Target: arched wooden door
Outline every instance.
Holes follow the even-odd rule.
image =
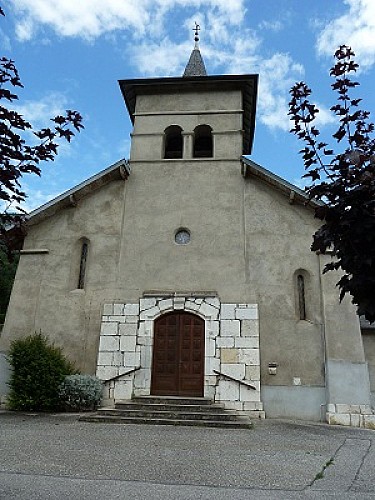
[[[201,318],[189,313],[179,311],[163,315],[155,321],[151,389],[151,395],[166,395],[200,397],[204,395],[205,322]]]

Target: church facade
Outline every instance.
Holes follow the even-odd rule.
[[[133,127],[130,161],[122,160],[31,213],[4,328],[0,340],[0,350],[6,354],[11,340],[40,331],[64,351],[83,373],[96,373],[105,383],[105,399],[108,403],[144,395],[207,397],[229,408],[257,417],[290,417],[369,427],[375,425],[371,407],[371,386],[374,391],[375,340],[368,334],[364,349],[358,317],[348,299],[339,304],[335,273],[321,274],[330,256],[310,252],[311,237],[319,225],[302,191],[249,159],[254,133],[258,75],[208,76],[196,44],[183,77],[125,80],[119,82]]]

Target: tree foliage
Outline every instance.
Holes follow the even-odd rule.
[[[77,111],[67,110],[65,114],[52,118],[53,125],[37,131],[27,119],[15,110],[10,109],[10,105],[19,98],[15,89],[23,87],[14,61],[5,57],[0,57],[0,64],[0,210],[0,242],[10,248],[9,234],[7,230],[12,227],[12,238],[22,234],[24,212],[20,206],[27,196],[23,190],[21,184],[22,177],[26,174],[32,174],[41,175],[40,163],[44,161],[53,161],[58,153],[58,143],[60,139],[70,142],[75,133],[83,128],[81,115]],[[35,136],[35,143],[29,145],[25,140],[31,135]],[[4,16],[4,12],[0,6],[0,15]],[[12,212],[8,212],[11,206]],[[1,207],[5,207],[4,212]]]
[[[313,236],[312,250],[324,253],[328,251],[332,252],[334,259],[325,266],[324,272],[340,269],[344,273],[337,284],[340,289],[340,301],[347,294],[352,295],[352,302],[357,305],[357,312],[371,322],[375,321],[375,155],[374,124],[369,121],[370,113],[359,108],[361,99],[352,97],[352,92],[359,84],[350,77],[359,68],[354,59],[355,54],[349,46],[341,45],[335,54],[335,63],[329,74],[335,79],[331,86],[338,95],[337,103],[329,109],[338,117],[339,127],[332,136],[340,146],[340,152],[336,154],[328,144],[320,138],[320,132],[314,124],[319,109],[310,101],[311,89],[303,82],[295,83],[290,92],[291,96],[289,114],[295,126],[291,131],[305,144],[301,151],[306,171],[304,177],[310,178],[311,183],[306,189],[310,199],[322,200],[323,204],[315,210],[315,216],[324,223]]]
[[[20,410],[37,410],[48,411],[58,409],[60,404],[59,393],[59,388],[65,377],[75,372],[73,365],[67,360],[60,349],[52,345],[48,342],[47,338],[40,334],[35,334],[25,338],[13,341],[9,350],[8,357],[12,370],[9,386],[10,386],[10,392],[8,396],[8,404],[11,409]]]
[[[18,262],[18,254],[14,256],[12,260],[9,261],[7,253],[0,245],[0,310],[0,325],[4,322],[7,309],[13,284]]]

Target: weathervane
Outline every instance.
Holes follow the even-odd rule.
[[[200,28],[201,30],[199,23],[198,25],[196,21],[195,23],[195,28],[193,28],[193,30],[195,33],[195,35],[194,40],[196,45],[198,44],[199,40],[199,34]]]

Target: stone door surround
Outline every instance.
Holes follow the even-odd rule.
[[[104,381],[120,375],[118,379],[106,384],[105,398],[111,400],[123,400],[138,396],[150,395],[154,321],[165,313],[180,310],[195,314],[205,321],[205,357],[204,396],[222,404],[227,408],[263,416],[263,406],[260,399],[260,368],[258,304],[234,303],[222,303],[217,296],[164,296],[156,295],[141,298],[138,303],[108,303],[103,306],[97,366],[97,376]],[[257,390],[252,390],[237,382],[215,374],[214,370],[233,378],[251,383]],[[140,367],[135,373],[122,376],[136,367]]]

